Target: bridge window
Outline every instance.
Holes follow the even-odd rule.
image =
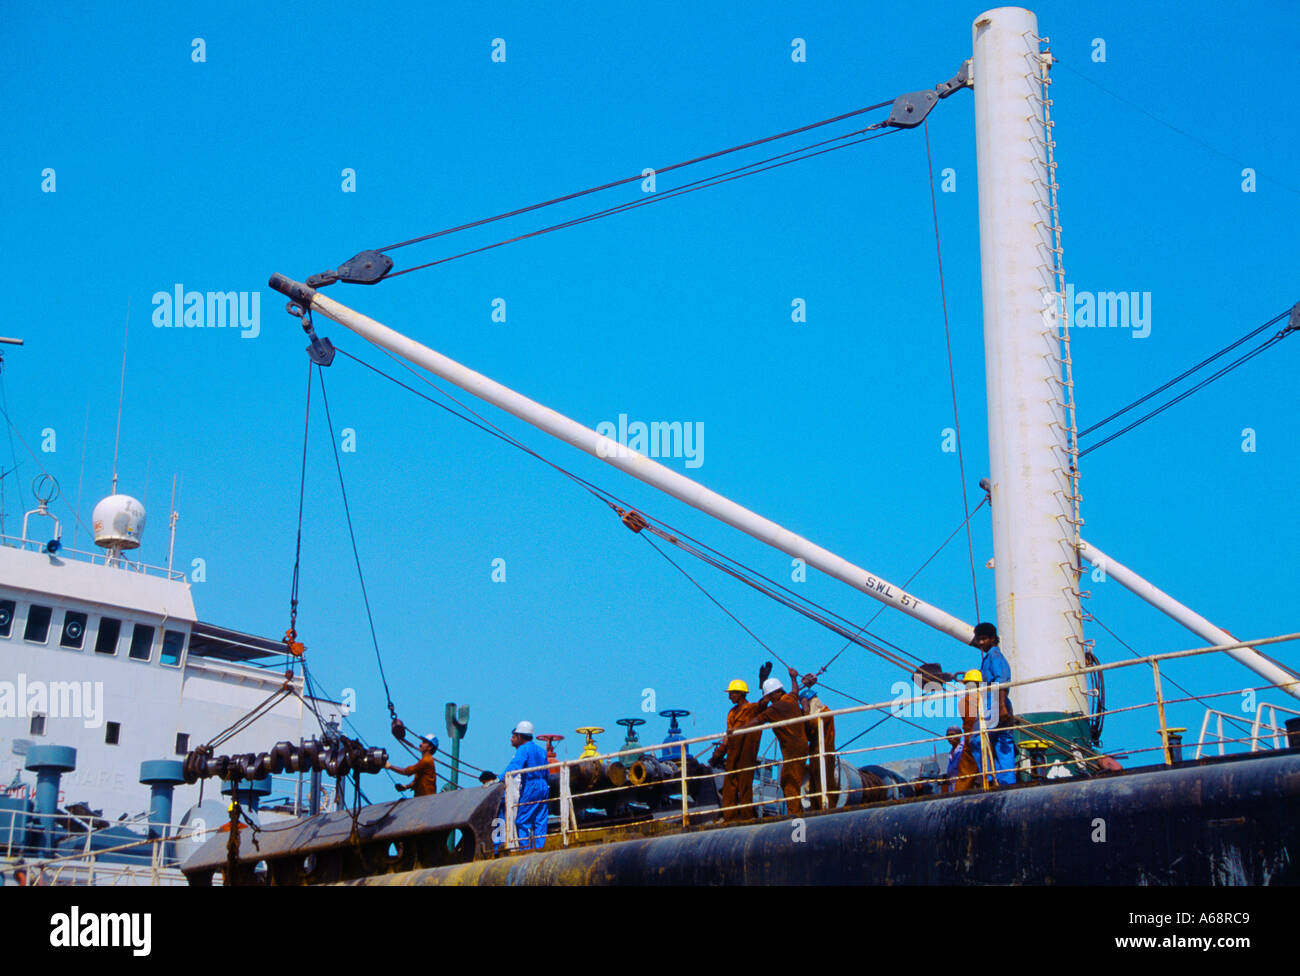
[[[189,733],[177,733],[175,745],[175,754],[182,756],[187,755],[189,751]]]
[[[44,606],[30,605],[28,612],[24,636],[25,641],[42,644],[46,642],[53,609]]]
[[[136,623],[133,629],[129,653],[129,657],[135,660],[150,661],[154,640],[155,628],[152,626]]]
[[[179,665],[185,641],[185,632],[170,630],[165,630],[160,658],[160,662],[164,665],[173,666]]]
[[[87,621],[87,613],[69,610],[65,615],[60,642],[60,646],[78,650],[82,649]]]
[[[45,736],[46,715],[40,713],[36,713],[31,715],[29,727],[29,734],[37,736]]]
[[[106,722],[106,727],[105,740],[106,744],[115,745],[119,744],[120,736],[120,722]]]
[[[15,601],[6,599],[0,601],[0,636],[5,637],[10,636],[15,609]]]
[[[121,621],[113,618],[101,617],[94,651],[99,654],[116,655],[121,627]]]

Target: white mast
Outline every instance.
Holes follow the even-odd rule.
[[[998,629],[1002,648],[1018,681],[1082,666],[1072,504],[1059,341],[1055,318],[1053,215],[1048,195],[1037,22],[1033,12],[1005,6],[981,14],[973,23],[973,63],[992,509]],[[1016,690],[1015,705],[1018,713],[1088,713],[1082,680],[1043,682]]]
[[[852,563],[674,471],[521,394],[283,275],[273,274],[269,285],[304,307],[320,313],[357,334],[557,438],[694,507],[807,564],[967,644],[973,639],[973,626],[909,594],[900,587]]]

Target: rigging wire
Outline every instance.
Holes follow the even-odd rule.
[[[959,525],[902,585],[905,589],[929,565],[970,520],[989,500],[987,493],[984,498],[967,516],[965,521]],[[849,647],[851,642],[847,642],[817,673],[820,675]],[[883,613],[887,606],[882,604],[863,627],[868,627]]]
[[[1056,56],[1052,63],[1063,68],[1114,98],[1136,109],[1149,118],[1184,137],[1204,149],[1239,166],[1253,168],[1247,164],[1219,150],[1188,132],[1150,112],[1144,105],[1130,100],[1098,83],[1086,74],[1077,70]],[[1270,180],[1283,189],[1300,196],[1300,191],[1275,180]]]
[[[419,397],[530,455],[571,480],[611,507],[621,517],[634,508],[631,503],[564,468],[535,451],[438,385],[421,372],[383,347],[375,346],[384,354],[446,398],[477,418],[475,422],[360,359],[336,347],[337,351]],[[783,591],[793,599],[807,603],[824,614],[835,617],[847,626],[854,626],[853,622],[804,597],[778,582],[732,558],[660,519],[648,516],[637,510],[650,528],[666,541],[680,547],[678,537],[689,540],[693,545],[721,560],[735,565],[742,574],[747,574]],[[919,663],[919,657],[873,634],[874,639],[889,645],[893,650],[912,657]],[[858,628],[858,633],[865,633],[869,623]],[[873,618],[883,612],[883,605]]]
[[[1181,684],[1169,674],[1166,661],[1166,665],[1161,671],[1162,680],[1167,680],[1190,698],[1194,700],[1208,708],[1212,707],[1208,702],[1193,693]],[[1090,614],[1092,621],[1096,623],[1122,645],[1132,653],[1134,657],[1143,657],[1147,656],[1138,651],[1112,630],[1094,614]],[[1224,715],[1228,721],[1239,729],[1250,734],[1244,725],[1240,725],[1233,717]]]
[[[292,574],[290,602],[290,625],[286,634],[286,641],[290,644],[296,640],[296,621],[299,599],[300,566],[305,496],[305,482],[307,463],[312,381],[312,360],[308,360],[306,400],[298,514],[294,564]]]
[[[758,590],[777,602],[809,618],[852,642],[864,647],[891,663],[911,673],[915,665],[904,660],[900,656],[860,636],[863,628],[856,633],[848,629],[853,623],[819,606],[806,598],[783,595],[691,546],[686,545],[665,533],[647,526],[648,530],[721,571]],[[900,653],[916,657],[901,648],[896,648]],[[837,623],[830,617],[837,617],[845,623]],[[808,604],[818,610],[806,608],[803,603]],[[782,661],[789,668],[788,662]]]
[[[57,479],[45,468],[37,454],[24,439],[21,432],[9,416],[6,406],[0,398],[0,413],[4,418],[12,435],[16,435],[19,441],[31,457],[42,474],[57,484]],[[60,490],[58,496],[67,507],[77,525],[93,538],[77,511]]]
[[[1181,381],[1238,346],[1278,323],[1290,314],[1290,308],[1267,322],[1211,355],[1172,379],[1085,429],[1078,436],[1083,437],[1102,427]]]
[[[736,578],[854,642],[890,659],[889,653],[875,643],[860,638],[848,629],[856,624],[780,584],[759,572],[659,520],[642,514],[649,528],[659,537]],[[543,456],[465,405],[411,367],[388,354],[437,391],[472,414],[477,420],[471,419],[336,346],[338,352],[440,408],[532,456],[576,483],[622,516],[635,508],[631,504]],[[885,644],[900,654],[913,657],[919,663],[919,657],[875,635],[871,635],[875,640]],[[828,617],[840,620],[844,626],[831,623]],[[780,596],[772,588],[781,590],[789,596]],[[693,547],[681,543],[682,538],[689,540]],[[795,604],[805,604],[815,609],[809,610]],[[858,627],[858,634],[867,632],[865,627]],[[891,661],[910,668],[896,660]]]
[[[269,694],[266,699],[222,730],[215,734],[205,745],[211,748],[215,748],[253,724],[284,698],[290,694],[290,689],[284,685]]]
[[[390,713],[396,715],[380,652],[372,613],[359,555],[338,452],[338,446],[335,439],[322,368],[318,365],[317,370],[330,438],[331,445],[338,475],[343,504],[356,566],[381,679],[383,684]]]
[[[881,720],[850,741],[854,740],[882,723],[887,718],[895,718],[931,736],[935,734],[933,730],[900,715],[895,715],[892,710],[886,710]],[[872,704],[854,696],[820,682],[823,688],[858,704],[865,705]],[[837,747],[837,752],[844,748],[845,744]]]
[[[1293,332],[1300,331],[1300,327],[1288,325],[1256,348],[1233,361],[1170,400],[1120,429],[1079,452],[1080,457],[1127,433],[1197,392],[1273,346]]]
[[[388,273],[387,279],[432,267],[509,244],[614,215],[767,171],[889,135],[904,130],[891,128],[879,133],[787,159],[782,158],[826,144],[817,143],[732,170],[717,174],[643,199],[635,200],[553,225],[498,241],[439,259]],[[882,127],[884,123],[877,124],[847,135],[855,135]],[[849,136],[841,136],[825,142],[832,142]]]
[[[936,248],[939,288],[943,313],[946,348],[954,415],[954,425],[963,507],[968,545],[974,601],[977,621],[981,619],[979,607],[978,588],[970,523],[970,512],[964,466],[955,382],[955,370],[953,361],[948,310],[945,290],[935,187],[927,119],[923,124]]]
[[[3,518],[7,510],[4,493],[4,478],[11,474],[18,474],[18,462],[13,437],[13,426],[11,422],[7,432],[13,465],[10,471],[0,474],[0,535],[4,534]],[[5,364],[3,356],[0,356],[0,404],[3,408],[7,420],[7,394],[3,380]],[[20,506],[23,505],[21,480],[17,484],[18,499]]]
[[[525,207],[420,236],[378,249],[382,251],[388,251],[537,210],[556,204],[644,179],[644,172],[635,175],[578,191]],[[870,112],[891,105],[894,100],[890,99],[879,103],[854,110],[834,117],[683,161],[654,169],[656,175],[672,171],[732,153],[774,141]]]
[[[769,653],[789,669],[790,665],[774,650],[760,638],[733,613],[711,594],[682,567],[666,553],[661,550],[648,536],[643,536],[649,545],[684,576],[712,602],[737,624]]]

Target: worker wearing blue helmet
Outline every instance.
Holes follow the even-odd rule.
[[[547,760],[546,752],[533,740],[534,728],[532,723],[526,720],[518,723],[511,734],[511,743],[517,751],[503,773],[524,769],[533,770],[515,778],[521,781],[516,820],[516,829],[521,847],[543,848],[548,826],[549,786],[545,767]]]
[[[1008,689],[1002,687],[995,696],[991,691],[987,692],[985,704],[989,727],[988,740],[993,762],[994,779],[998,785],[1013,785],[1015,781],[1015,751],[1013,731],[1014,715]],[[1011,681],[1010,666],[998,648],[999,640],[995,624],[983,622],[976,626],[972,643],[983,653],[979,669],[986,684],[1005,684]]]

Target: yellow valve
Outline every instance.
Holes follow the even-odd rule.
[[[575,732],[586,735],[586,743],[582,752],[579,758],[584,759],[598,755],[599,751],[593,737],[595,735],[603,733],[605,729],[600,727],[589,726],[577,728]]]

